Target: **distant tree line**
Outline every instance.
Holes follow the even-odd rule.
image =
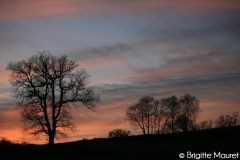
[[[26,145],[31,144],[29,142],[25,141],[23,141],[20,143],[13,142],[8,139],[4,137],[1,137],[0,140],[0,145],[16,145],[21,144],[22,145]]]
[[[194,129],[196,121],[197,116],[200,111],[199,105],[199,101],[196,97],[189,94],[186,94],[179,98],[173,96],[169,97],[158,100],[151,96],[146,96],[142,98],[136,103],[128,107],[126,114],[127,119],[132,125],[141,129],[144,134],[158,134],[163,133],[186,132]]]
[[[218,117],[215,121],[211,120],[206,120],[196,124],[196,120],[201,110],[199,106],[200,101],[196,97],[189,94],[186,94],[178,98],[174,95],[169,97],[163,98],[159,100],[151,96],[145,96],[140,99],[134,104],[128,107],[126,113],[126,120],[130,122],[131,125],[137,128],[141,129],[143,134],[155,134],[168,133],[181,132],[185,132],[193,130],[207,129],[215,127],[226,127],[239,125],[239,117],[237,112],[235,112],[231,115],[222,115]]]
[[[211,120],[208,120],[202,121],[197,125],[197,129],[202,130],[202,129],[219,128],[225,127],[236,126],[240,125],[240,121],[239,112],[233,112],[230,116],[229,114],[225,115],[220,115],[215,121]]]

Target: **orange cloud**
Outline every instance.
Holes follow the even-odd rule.
[[[23,135],[22,132],[22,128],[18,127],[21,126],[20,120],[20,116],[18,111],[16,110],[12,110],[8,109],[10,110],[5,110],[0,112],[0,116],[1,116],[0,120],[1,124],[0,129],[0,137],[4,137],[14,142],[20,142]]]
[[[108,104],[102,104],[98,106],[97,107],[95,112],[93,112],[83,107],[74,111],[73,112],[73,120],[75,121],[76,125],[77,132],[73,135],[70,136],[78,135],[78,138],[92,138],[107,137],[109,131],[117,128],[129,130],[132,129],[128,122],[126,121],[125,120],[126,108],[132,104],[134,102],[130,100],[124,100],[124,101]]]
[[[1,72],[0,75],[1,73],[0,79],[0,83],[4,82],[8,82],[9,78],[9,73],[7,72]]]
[[[132,101],[124,101],[114,104],[115,103],[107,104],[102,104],[98,106],[96,111],[93,112],[83,107],[76,110],[72,110],[73,120],[75,122],[77,131],[73,134],[69,134],[69,139],[56,140],[56,142],[60,142],[69,141],[79,140],[85,138],[89,139],[107,137],[109,131],[117,128],[129,130],[131,129],[129,123],[125,121],[125,115],[126,107],[133,103]],[[24,135],[22,131],[23,125],[20,120],[19,110],[8,110],[4,110],[0,112],[1,116],[0,117],[1,126],[0,131],[0,138],[4,137],[14,142],[20,143],[23,141],[25,141],[37,144],[43,144],[48,143],[43,139],[47,137],[41,137],[37,139],[28,134]]]

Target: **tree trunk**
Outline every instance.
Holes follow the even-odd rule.
[[[48,144],[52,146],[53,144],[54,146],[54,140],[55,136],[54,132],[50,132],[49,137],[49,143]]]
[[[184,128],[185,126],[184,130],[186,130],[183,132],[187,132],[188,130],[188,120],[186,118],[184,126],[185,124]]]
[[[150,117],[148,112],[148,129],[147,127],[148,131],[148,136],[150,132],[149,133],[150,129]]]

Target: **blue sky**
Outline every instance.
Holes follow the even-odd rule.
[[[239,18],[240,12],[240,3],[236,0],[229,1],[223,0],[192,1],[188,0],[173,1],[153,0],[146,1],[140,0],[121,1],[117,0],[98,0],[89,1],[83,0],[79,1],[73,0],[46,1],[20,0],[9,1],[3,0],[0,4],[0,70],[1,74],[0,83],[0,112],[1,132],[0,137],[9,136],[9,138],[17,141],[29,138],[21,134],[21,128],[20,117],[15,109],[15,104],[11,95],[6,68],[7,63],[13,60],[20,60],[25,59],[42,51],[47,50],[57,56],[64,54],[77,61],[81,67],[86,69],[90,75],[91,84],[101,96],[102,102],[95,113],[84,109],[73,113],[79,130],[70,136],[70,140],[107,136],[109,130],[118,128],[129,129],[137,135],[139,130],[135,130],[124,120],[126,108],[144,95],[151,95],[158,99],[173,95],[180,96],[186,93],[196,96],[200,101],[201,113],[198,120],[213,119],[222,114],[230,114],[235,111],[239,111],[240,100],[239,96],[240,90],[240,44],[240,22]]]

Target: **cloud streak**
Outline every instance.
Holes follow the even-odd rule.
[[[230,4],[223,0],[208,0],[203,2],[201,1],[181,0],[181,2],[177,3],[174,1],[170,1],[148,0],[150,1],[136,0],[125,1],[119,0],[95,0],[91,1],[83,0],[43,0],[39,1],[29,0],[16,0],[10,1],[6,0],[2,0],[0,6],[1,13],[0,19],[2,20],[15,19],[43,17],[61,15],[83,15],[94,14],[92,15],[101,14],[109,14],[123,12],[143,11],[156,10],[154,11],[161,10],[175,12],[183,11],[186,12],[209,12],[219,10],[230,10],[239,9],[240,3],[238,0],[232,0]]]
[[[228,53],[222,52],[210,52],[212,53],[193,55],[195,56],[186,56],[180,57],[182,58],[177,57],[173,59],[169,59],[165,60],[165,64],[160,66],[156,68],[147,68],[140,70],[135,71],[133,74],[132,78],[130,76],[130,79],[135,79],[137,81],[144,81],[153,79],[157,80],[162,78],[171,77],[177,77],[187,75],[197,75],[214,73],[221,72],[229,72],[227,71],[239,73],[240,69],[239,52],[232,52]]]

